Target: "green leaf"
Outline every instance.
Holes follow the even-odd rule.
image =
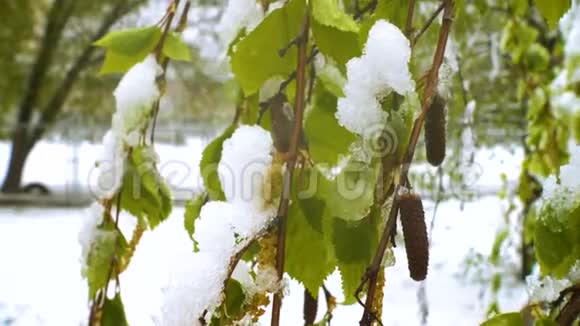
[[[335,28],[341,31],[358,33],[359,29],[358,25],[351,17],[340,8],[337,0],[318,0],[310,3],[312,6],[312,16],[318,23]]]
[[[307,221],[312,228],[319,233],[323,233],[323,218],[326,207],[326,203],[322,200],[318,198],[314,197],[308,197],[310,198],[298,199],[297,202],[298,206],[300,207],[301,213],[305,216]]]
[[[351,159],[341,172],[332,182],[325,184],[321,184],[321,196],[326,202],[331,216],[343,219],[349,221],[357,221],[365,217],[369,212],[374,199],[374,191],[379,169],[378,166],[369,166],[365,163],[356,161]]]
[[[523,318],[520,313],[515,312],[513,313],[509,313],[501,314],[497,316],[482,323],[481,326],[524,326],[524,322]]]
[[[121,194],[121,207],[133,215],[138,218],[152,229],[169,216],[172,210],[172,197],[169,189],[156,167],[155,155],[150,147],[140,146],[132,149],[127,162],[127,170],[123,178],[123,184]]]
[[[571,5],[571,0],[534,0],[535,4],[548,23],[551,28],[555,27],[562,16],[567,12]]]
[[[549,67],[550,61],[550,53],[545,47],[538,43],[534,43],[530,45],[527,51],[524,59],[526,65],[531,71],[535,71],[540,72],[545,70]]]
[[[197,241],[193,237],[195,230],[195,220],[199,217],[202,206],[206,200],[208,194],[204,193],[200,193],[192,200],[186,201],[185,205],[184,226],[187,232],[191,239],[194,243],[194,251],[198,251],[197,245]]]
[[[135,64],[142,61],[149,54],[155,49],[161,37],[162,31],[156,26],[142,28],[136,28],[110,32],[102,38],[92,44],[107,49],[107,51],[104,64],[100,71],[101,74],[117,72],[125,72]]]
[[[367,268],[370,264],[378,243],[378,224],[375,222],[379,214],[374,214],[363,219],[357,223],[352,223],[339,218],[332,218],[332,242],[334,246],[335,254],[342,279],[342,285],[346,304],[355,303],[355,293]]]
[[[233,279],[229,279],[226,287],[225,294],[225,299],[224,306],[227,317],[234,320],[239,319],[236,317],[241,317],[242,309],[245,299],[245,295],[243,289],[241,285],[237,280]]]
[[[131,57],[118,54],[112,51],[107,51],[104,61],[103,65],[100,70],[98,74],[120,73],[123,73],[127,71],[134,65],[139,62],[143,60],[146,56],[140,57],[138,58],[142,60],[138,60],[134,57]]]
[[[173,32],[169,32],[164,42],[163,54],[169,58],[173,60],[180,61],[184,61],[191,62],[192,58],[191,51],[189,47],[182,39],[179,34]]]
[[[534,239],[536,256],[540,265],[540,269],[543,275],[551,274],[555,277],[560,278],[568,274],[569,270],[580,257],[580,223],[580,201],[576,200],[575,204],[568,204],[572,207],[565,207],[560,203],[553,203],[549,202],[541,209],[539,217],[536,222]]]
[[[99,227],[89,250],[86,265],[87,263],[86,269],[82,271],[83,276],[87,278],[89,290],[89,298],[93,299],[98,290],[105,287],[109,280],[111,265],[113,257],[121,250],[123,241],[119,240],[122,235],[117,229],[108,230],[103,227]]]
[[[338,163],[341,156],[349,154],[349,146],[355,141],[355,136],[339,124],[335,116],[337,104],[337,98],[322,87],[317,87],[314,101],[314,105],[311,111],[307,115],[304,126],[305,132],[309,141],[309,150],[314,162],[318,164],[323,163],[334,166]]]
[[[416,92],[407,92],[402,103],[397,110],[390,110],[390,115],[388,119],[388,129],[386,130],[388,138],[386,140],[393,139],[390,141],[395,142],[396,150],[394,151],[392,159],[398,163],[402,161],[405,152],[406,152],[412,129],[415,113],[420,111],[420,104],[418,96]],[[400,98],[399,94],[393,93],[394,97]]]
[[[270,78],[277,75],[286,76],[294,70],[296,64],[297,52],[294,46],[281,58],[278,51],[284,48],[298,35],[301,30],[306,7],[304,0],[291,0],[283,7],[275,10],[271,13],[251,32],[244,38],[237,43],[231,58],[232,71],[243,89],[246,96],[253,94]]]
[[[335,265],[332,249],[327,242],[322,231],[323,218],[329,218],[324,215],[325,211],[324,202],[314,197],[310,197],[304,199],[294,198],[289,209],[286,238],[287,243],[286,248],[286,271],[289,275],[303,284],[312,293],[318,293],[318,289],[322,286],[323,282],[328,275],[333,272]],[[299,181],[297,177],[294,181]]]
[[[337,0],[319,0],[311,2],[313,19],[312,30],[318,48],[323,54],[328,56],[335,60],[339,65],[345,65],[347,61],[354,57],[360,56],[362,52],[358,45],[358,37],[359,27],[352,18],[339,8]]]
[[[211,200],[224,200],[225,196],[222,189],[217,170],[219,162],[221,159],[223,142],[227,139],[231,137],[236,128],[236,124],[233,124],[224,131],[220,136],[215,139],[204,149],[200,163],[200,168],[201,174],[206,190],[209,195]]]
[[[101,326],[127,326],[129,325],[127,321],[123,303],[121,297],[120,293],[117,293],[113,299],[105,298],[103,306]]]

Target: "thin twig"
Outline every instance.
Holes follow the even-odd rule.
[[[289,84],[295,80],[297,76],[296,70],[295,70],[283,81],[282,81],[277,92],[271,97],[264,101],[259,104],[260,109],[258,115],[257,122],[258,126],[260,124],[264,114],[270,106],[272,102],[279,94],[284,92]],[[319,50],[315,47],[313,47],[310,54],[307,59],[307,64],[311,64],[314,59],[319,52]]]
[[[415,36],[413,39],[412,44],[413,46],[417,43],[419,39],[426,31],[441,12],[444,8],[446,2],[442,2],[440,5],[427,21],[424,25]]]
[[[405,31],[405,35],[409,38],[411,37],[413,30],[413,20],[415,8],[415,0],[411,0],[409,4],[408,12],[407,17]]]
[[[398,210],[398,196],[400,187],[408,186],[408,174],[410,166],[413,160],[415,151],[424,122],[427,111],[438,80],[438,72],[442,63],[453,16],[453,0],[444,0],[444,10],[443,21],[440,32],[436,50],[431,68],[429,72],[429,77],[426,85],[421,103],[422,107],[421,112],[414,123],[410,138],[409,145],[403,159],[402,167],[399,173],[398,182],[395,188],[395,193],[388,220],[383,231],[380,242],[372,263],[367,272],[368,276],[362,280],[368,280],[368,289],[363,316],[360,321],[360,325],[369,326],[373,320],[371,313],[376,287],[378,271],[381,265],[385,250],[393,235],[395,229]]]
[[[354,13],[353,17],[356,21],[357,20],[361,18],[366,14],[372,12],[376,7],[378,3],[378,0],[374,0],[370,2],[366,5],[366,6],[361,9],[359,9]]]
[[[296,73],[296,87],[294,115],[294,123],[290,142],[289,155],[290,159],[287,163],[287,169],[285,173],[282,195],[278,212],[278,236],[276,260],[276,267],[279,280],[283,279],[285,260],[286,226],[287,222],[293,172],[296,162],[296,156],[302,128],[302,123],[305,104],[306,78],[306,70],[308,62],[307,53],[308,37],[310,26],[310,14],[307,9],[304,20],[300,45],[298,45],[298,59]],[[282,293],[279,291],[274,295],[271,326],[278,326],[280,322],[280,313],[282,302]]]
[[[169,58],[163,58],[163,50],[168,33],[169,34],[180,0],[174,0],[169,6],[166,13],[167,18],[166,19],[161,38],[155,50],[155,54],[157,62],[161,62],[162,70],[162,75],[158,78],[158,82],[164,87],[167,68],[169,62]],[[160,99],[157,99],[153,105],[152,113],[153,113],[150,141],[152,146],[154,145],[156,124],[157,122],[160,106]],[[178,24],[175,30],[179,33],[184,27],[182,26],[187,19],[188,11],[190,7],[190,1],[188,1],[185,6]]]

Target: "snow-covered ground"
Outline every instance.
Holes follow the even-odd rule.
[[[13,325],[78,325],[85,319],[87,308],[87,288],[81,277],[77,236],[83,212],[83,208],[26,208],[0,207],[0,324]],[[429,309],[428,325],[476,325],[483,320],[489,301],[488,295],[481,296],[482,285],[469,282],[460,276],[464,269],[463,262],[469,251],[489,255],[497,229],[503,226],[503,216],[508,204],[490,195],[464,205],[454,200],[443,203],[439,206],[433,232],[430,268],[426,286]],[[159,312],[162,296],[161,286],[168,278],[171,270],[179,267],[179,259],[191,251],[191,242],[182,226],[183,209],[178,207],[169,219],[153,232],[145,235],[129,268],[121,279],[121,290],[131,325],[154,325]],[[72,183],[71,178],[88,181],[92,164],[100,151],[97,145],[82,144],[78,149],[80,161],[75,174],[71,167],[72,147],[62,144],[41,143],[34,151],[25,172],[25,181],[42,181],[48,184]],[[404,250],[400,246],[394,250],[398,263],[387,270],[383,320],[385,325],[420,325],[417,295],[419,284],[409,279]],[[499,188],[502,183],[500,174],[505,173],[512,182],[517,176],[520,157],[498,148],[477,152],[476,161],[481,168],[480,177],[473,187],[495,185]],[[193,139],[182,146],[157,145],[163,163],[173,161],[189,169],[182,186],[195,189],[198,175],[195,171],[199,160],[202,141]],[[284,302],[282,314],[283,325],[302,325],[302,288],[295,282],[290,282],[290,296]],[[499,294],[501,310],[517,310],[528,299],[522,284],[506,284]],[[356,325],[363,311],[358,305],[337,307],[333,321],[333,325]],[[327,281],[328,288],[341,299],[339,274],[335,273]],[[0,143],[0,170],[4,169],[5,159],[9,147]],[[432,217],[433,203],[426,203],[426,215],[429,221]],[[269,324],[269,315],[265,315],[263,324]],[[82,188],[91,183],[81,183]],[[321,302],[321,313],[325,310]]]

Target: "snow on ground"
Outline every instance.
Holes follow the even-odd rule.
[[[79,190],[83,192],[89,191],[93,198],[98,189],[96,188],[99,172],[95,165],[103,150],[102,144],[83,142],[76,144],[71,144],[42,141],[35,146],[28,159],[24,171],[23,184],[34,182],[41,182],[47,185],[52,189],[64,189],[64,196],[74,197]],[[198,170],[202,150],[208,142],[208,138],[197,138],[187,138],[183,145],[156,144],[155,148],[161,160],[158,168],[160,172],[166,179],[173,191],[179,191],[175,198],[189,197],[191,190],[200,189],[202,183]],[[7,142],[0,142],[0,180],[4,180],[4,174],[7,168],[10,146]]]
[[[78,325],[85,317],[87,309],[87,291],[85,283],[80,274],[80,247],[76,241],[84,208],[24,208],[0,207],[0,323],[19,326],[52,325]],[[483,319],[488,302],[487,296],[481,297],[482,285],[468,282],[458,276],[465,269],[461,264],[470,250],[485,255],[489,254],[496,232],[501,226],[506,204],[492,195],[464,205],[454,200],[439,205],[434,231],[429,274],[426,283],[430,314],[428,325],[476,325]],[[154,325],[160,314],[162,295],[161,285],[166,283],[180,263],[181,257],[190,253],[192,244],[182,226],[183,208],[176,208],[170,218],[151,233],[146,233],[129,268],[122,277],[122,293],[131,325]],[[100,146],[84,143],[77,147],[79,162],[77,171],[73,170],[74,147],[62,144],[42,142],[34,150],[25,171],[24,182],[41,181],[51,185],[71,184],[75,179],[80,180],[80,188],[88,186],[93,163],[100,150]],[[409,278],[403,245],[395,249],[397,264],[388,269],[384,303],[384,325],[420,325],[417,291],[419,284]],[[181,187],[196,188],[199,182],[196,170],[204,140],[190,138],[184,146],[156,145],[161,158],[162,173],[167,176],[174,172],[175,182]],[[514,154],[507,150],[494,148],[479,151],[476,156],[478,178],[472,183],[474,188],[495,186],[498,190],[502,183],[500,174],[505,173],[511,183],[517,179],[521,153]],[[282,314],[283,325],[302,325],[302,288],[292,280],[290,287],[290,295],[284,302]],[[505,311],[517,309],[528,299],[523,284],[504,286],[499,296],[501,309]],[[363,311],[358,305],[337,307],[332,325],[356,325]],[[341,300],[339,275],[335,273],[327,280],[327,287]],[[0,170],[4,170],[9,146],[0,142]],[[432,215],[433,203],[425,203],[428,226]],[[270,324],[268,312],[262,320],[264,325]],[[320,315],[326,309],[321,302]],[[5,323],[11,317],[14,323]]]
[[[78,325],[86,313],[87,288],[80,275],[80,249],[77,243],[77,233],[81,224],[82,209],[29,208],[21,209],[1,208],[0,213],[0,262],[0,320],[7,317],[11,308],[26,307],[23,316],[13,325]],[[487,304],[479,298],[481,286],[464,282],[457,276],[462,270],[461,263],[470,248],[483,254],[490,252],[493,239],[499,224],[503,206],[496,198],[487,197],[465,206],[464,211],[460,211],[460,202],[452,201],[441,204],[433,233],[434,239],[429,272],[426,285],[430,311],[429,325],[476,325],[482,320]],[[162,296],[161,285],[167,281],[172,269],[179,267],[180,258],[190,253],[192,244],[182,226],[183,208],[178,208],[167,222],[151,233],[146,233],[129,268],[121,280],[121,290],[131,325],[154,325],[154,320],[159,318]],[[396,266],[388,269],[384,303],[384,325],[420,325],[416,295],[419,284],[409,278],[403,245],[395,249]],[[283,325],[301,325],[302,289],[296,282],[291,282],[290,295],[284,302],[282,315]],[[503,310],[517,309],[528,299],[522,285],[502,292],[500,305]],[[363,312],[359,306],[339,306],[335,311],[334,325],[355,325]],[[340,277],[335,272],[327,282],[329,289],[340,298]],[[430,219],[431,204],[427,204],[427,215]],[[269,315],[265,315],[262,324],[268,324]],[[326,310],[321,302],[320,312]]]

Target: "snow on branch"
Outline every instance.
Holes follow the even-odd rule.
[[[264,188],[271,174],[273,145],[270,133],[258,126],[240,126],[223,145],[222,156],[218,168],[219,176],[227,201],[210,201],[202,207],[199,218],[196,220],[194,237],[198,244],[199,251],[191,254],[183,264],[178,276],[174,277],[164,290],[165,298],[162,309],[164,323],[170,325],[200,325],[200,319],[205,315],[206,321],[210,320],[214,310],[222,303],[224,286],[232,273],[249,293],[255,292],[258,287],[251,277],[242,271],[234,269],[242,252],[267,229],[275,213],[275,205],[264,196]]]

